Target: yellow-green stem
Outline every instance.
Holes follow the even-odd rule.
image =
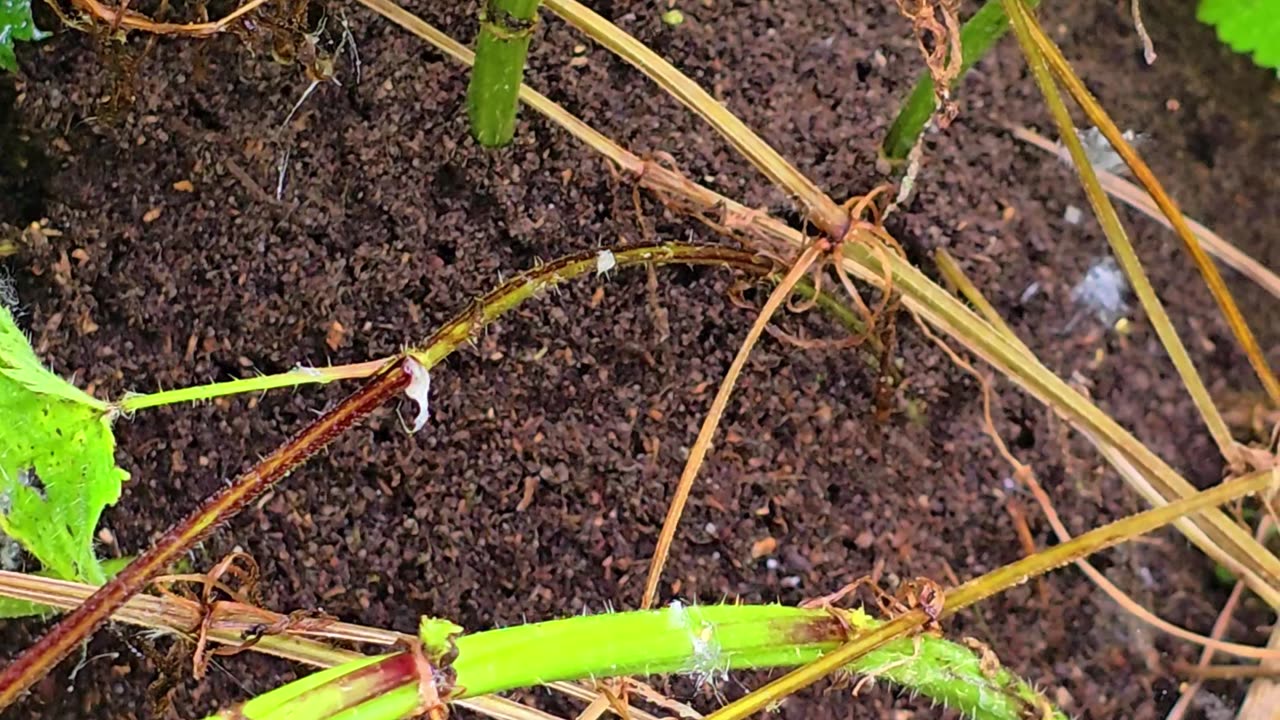
[[[1077,76],[1056,45],[1043,31],[1034,17],[1026,8],[1025,0],[1018,0],[1029,41],[1041,51],[1048,66],[1125,162],[1167,218],[1188,252],[1274,405],[1280,405],[1280,381],[1270,367],[1263,352],[1217,268],[1207,255],[1185,217],[1151,170],[1124,137],[1122,132]]]
[[[1044,550],[969,581],[947,592],[940,617],[944,618],[980,601],[1076,560],[1164,526],[1181,517],[1215,507],[1234,499],[1276,488],[1277,473],[1268,471],[1253,473],[1169,504],[1128,517],[1080,535],[1071,541]],[[912,610],[857,638],[818,660],[781,678],[708,716],[705,720],[739,720],[761,711],[891,642],[919,630],[931,619],[921,610]]]
[[[1227,424],[1219,412],[1148,278],[1113,205],[1102,188],[1044,58],[1030,31],[1032,20],[1022,0],[1002,0],[1008,13],[1020,45],[1058,128],[1061,140],[1069,151],[1087,196],[1115,256],[1124,271],[1183,382],[1224,458],[1233,466],[1237,464],[1239,455]]]

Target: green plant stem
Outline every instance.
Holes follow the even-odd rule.
[[[729,671],[793,666],[815,660],[855,634],[871,631],[880,624],[859,611],[790,608],[783,606],[674,606],[662,609],[576,617],[461,636],[455,640],[456,659],[434,675],[438,691],[452,701],[560,680],[680,673],[715,682]],[[924,636],[891,642],[850,666],[852,672],[888,680],[982,720],[1015,720],[1047,706],[1047,700],[1007,670],[989,667],[984,673],[981,658],[968,648],[938,637]],[[365,659],[294,682],[249,701],[222,716],[274,720],[295,717],[382,720],[404,717],[418,708],[420,676],[408,652],[379,658]],[[440,681],[450,673],[454,676],[450,687]],[[440,621],[424,621],[424,641],[428,627]]]
[[[120,400],[111,405],[118,413],[131,414],[139,410],[174,404],[205,401],[220,397],[240,394],[264,392],[268,390],[312,384],[325,384],[338,380],[367,378],[393,359],[385,358],[377,360],[349,365],[315,368],[299,368],[283,373],[253,377],[144,394],[127,394]]]
[[[536,28],[539,0],[486,0],[480,15],[480,31],[476,48],[476,60],[468,88],[467,107],[473,135],[485,147],[498,147],[508,144],[514,136],[519,91],[522,81],[528,48]]]
[[[917,141],[935,110],[936,104],[933,79],[927,71],[922,72],[916,84],[890,127],[882,146],[883,156],[892,161],[904,161]],[[952,88],[956,88],[968,70],[982,58],[1009,29],[1008,17],[999,0],[988,0],[961,28],[962,64],[961,71],[952,84]],[[1032,8],[1039,4],[1039,0],[1027,0]]]

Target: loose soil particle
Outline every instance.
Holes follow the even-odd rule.
[[[470,299],[539,258],[641,238],[629,195],[584,147],[527,111],[511,148],[486,154],[468,138],[462,102],[466,76],[431,48],[362,9],[345,8],[363,63],[360,84],[340,65],[343,86],[325,85],[281,128],[308,80],[229,39],[158,42],[135,75],[136,99],[110,122],[101,117],[115,77],[90,38],[72,31],[20,52],[24,76],[1,81],[17,96],[9,122],[32,133],[50,171],[40,182],[3,179],[0,222],[19,227],[44,216],[61,233],[10,262],[39,352],[101,397],[384,355],[427,334]],[[426,612],[478,629],[638,603],[648,558],[687,447],[752,315],[728,302],[724,272],[659,270],[658,298],[670,331],[664,338],[647,301],[644,273],[626,270],[538,299],[499,323],[433,375],[432,423],[415,437],[402,430],[413,407],[384,409],[192,552],[191,566],[204,569],[238,545],[261,563],[265,604],[276,609],[321,608],[346,620],[407,630]],[[795,602],[831,591],[882,564],[885,578],[968,579],[1022,554],[1003,500],[1009,473],[981,433],[977,386],[902,319],[898,354],[909,382],[888,422],[874,421],[871,371],[849,353],[799,350],[766,338],[749,364],[697,486],[665,576],[663,599]],[[1102,406],[1201,486],[1218,480],[1222,465],[1141,312],[1125,338],[1085,321],[1063,336],[1071,288],[1106,247],[1094,221],[1063,221],[1066,206],[1087,207],[1068,167],[1005,136],[1002,120],[1048,128],[1048,117],[1010,39],[965,81],[958,122],[930,139],[916,197],[889,227],[919,263],[937,246],[954,252],[1026,341],[1061,375],[1082,377]],[[596,8],[679,65],[839,199],[877,185],[874,150],[921,63],[907,26],[889,2],[857,8],[810,0],[790,3],[685,3],[680,27],[665,26],[654,3],[595,2]],[[1218,45],[1187,4],[1162,0],[1143,7],[1160,59],[1146,68],[1126,10],[1116,3],[1048,3],[1044,23],[1120,124],[1146,134],[1145,155],[1186,210],[1276,268],[1280,185],[1273,170],[1280,120],[1274,79]],[[990,601],[947,624],[952,637],[977,636],[1079,718],[1163,718],[1178,693],[1171,662],[1194,661],[1199,651],[1137,625],[1070,568]],[[119,425],[120,461],[134,476],[104,520],[124,554],[140,551],[172,521],[343,393],[330,387],[143,412]],[[783,198],[689,113],[622,63],[548,17],[533,50],[528,81],[637,152],[669,152],[692,178],[798,221]],[[1141,501],[1036,403],[1001,383],[1001,431],[1044,481],[1074,533],[1142,508]],[[90,642],[77,673],[69,660],[5,717],[143,717],[157,666],[143,634],[116,626]],[[1210,386],[1218,392],[1258,389],[1172,234],[1126,212],[1138,248]],[[1099,557],[1110,576],[1160,616],[1206,633],[1225,597],[1205,559],[1172,531]],[[171,716],[196,717],[297,676],[303,669],[246,653],[226,660],[203,683],[179,677]],[[786,719],[951,717],[879,685],[854,698],[811,691],[784,704]],[[1238,277],[1227,277],[1275,363],[1280,327],[1276,303]],[[411,2],[408,7],[465,40],[474,32],[474,3]],[[716,241],[705,229],[645,201],[646,220],[660,238]],[[744,691],[735,678],[700,689],[681,679],[670,690],[709,707]],[[1266,614],[1250,599],[1229,633],[1236,641],[1261,642]],[[28,620],[0,626],[6,657],[29,644],[44,624]],[[1198,713],[1237,706],[1243,684],[1213,682]],[[832,335],[825,321],[790,317],[791,330]],[[567,715],[569,704],[534,690],[524,697]],[[1046,523],[1032,510],[1030,527],[1039,543],[1051,542]],[[278,200],[279,159],[289,150],[288,174]]]

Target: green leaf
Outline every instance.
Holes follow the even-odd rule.
[[[126,473],[116,466],[108,406],[84,393],[44,368],[8,310],[0,307],[0,418],[5,418],[0,428],[0,532],[17,541],[54,576],[98,584],[105,582],[105,574],[93,551],[93,538],[102,509],[118,500]]]
[[[9,619],[22,617],[39,616],[43,617],[58,613],[57,609],[41,604],[13,598],[0,597],[0,619]],[[106,579],[111,579],[133,560],[132,556],[108,559],[102,562],[102,567]],[[43,571],[33,574],[45,577],[52,577],[51,572]]]
[[[16,72],[17,66],[13,46],[14,40],[33,41],[44,39],[49,35],[37,28],[31,15],[30,0],[0,0],[0,69]]]
[[[1197,19],[1216,28],[1218,38],[1238,53],[1252,55],[1254,63],[1260,66],[1280,71],[1280,0],[1201,0],[1197,10]]]

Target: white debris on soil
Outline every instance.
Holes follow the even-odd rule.
[[[597,276],[603,275],[613,269],[617,264],[615,255],[609,249],[603,249],[597,254],[596,263],[596,272]]]
[[[429,371],[413,357],[406,359],[406,367],[411,377],[411,382],[405,392],[408,397],[416,402],[418,406],[418,412],[415,418],[412,429],[415,433],[424,427],[429,418],[429,394],[431,381]]]
[[[1074,225],[1078,225],[1081,221],[1083,217],[1083,213],[1080,209],[1073,205],[1068,205],[1065,210],[1063,218],[1069,224]]]
[[[1127,299],[1129,292],[1129,287],[1126,277],[1113,257],[1108,256],[1094,262],[1089,268],[1080,282],[1072,289],[1071,298],[1081,308],[1063,330],[1068,331],[1078,320],[1082,313],[1090,314],[1106,327],[1111,327],[1129,311]]]
[[[1086,156],[1095,168],[1109,172],[1117,172],[1125,167],[1125,163],[1098,128],[1092,127],[1077,133],[1084,148]],[[1122,138],[1136,148],[1146,137],[1131,130],[1125,130],[1122,134]]]

